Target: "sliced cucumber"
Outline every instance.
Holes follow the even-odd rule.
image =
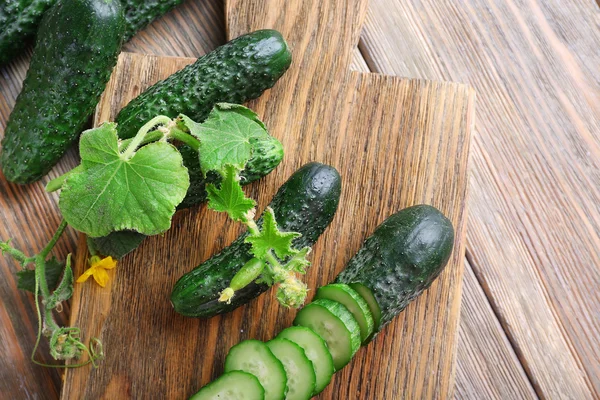
[[[361,343],[360,328],[356,320],[347,308],[341,304],[331,300],[323,299],[319,299],[308,304],[298,313],[294,321],[294,325],[304,326],[311,329],[324,339],[332,356],[336,370],[340,370],[348,363],[359,348]]]
[[[303,348],[308,359],[312,362],[316,377],[315,389],[313,395],[320,393],[330,382],[335,370],[332,357],[324,340],[317,334],[309,328],[302,326],[296,326],[287,328],[278,334],[278,338],[288,339]]]
[[[197,393],[190,397],[190,400],[265,400],[265,391],[263,387],[255,376],[249,373],[241,371],[232,371],[224,374],[214,381],[200,389]]]
[[[367,303],[364,298],[348,285],[344,284],[329,284],[318,289],[314,299],[327,299],[336,301],[342,304],[352,313],[359,325],[361,334],[361,341],[364,343],[374,331],[374,322],[372,314]]]
[[[236,371],[243,371],[251,374],[257,377],[265,392],[265,400],[284,400],[287,389],[287,378],[284,367],[279,359],[274,355],[266,344],[257,340],[245,340],[231,348],[225,360],[225,372]]]
[[[309,400],[315,388],[316,378],[313,365],[301,347],[295,343],[287,339],[281,338],[277,338],[265,343],[273,353],[282,363],[286,372],[288,390],[286,396],[286,400]]]
[[[362,284],[358,283],[350,283],[349,286],[361,295],[361,296],[366,302],[370,310],[373,317],[374,323],[374,330],[378,331],[381,320],[381,309],[370,289]]]

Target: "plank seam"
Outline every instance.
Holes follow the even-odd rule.
[[[525,357],[513,336],[512,336],[505,320],[502,316],[497,305],[487,289],[486,291],[487,286],[479,272],[479,268],[476,268],[476,263],[471,253],[467,247],[465,250],[465,255],[467,267],[472,269],[478,283],[482,289],[486,299],[495,317],[498,321],[510,346],[512,351],[516,357],[520,364],[530,385],[533,389],[538,399],[545,399],[542,389],[533,377],[531,371],[527,366]]]

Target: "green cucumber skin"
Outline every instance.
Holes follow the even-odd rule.
[[[39,36],[27,75],[5,130],[0,161],[4,174],[9,181],[24,184],[39,180],[54,166],[78,136],[91,115],[109,78],[121,48],[123,32],[125,27],[123,13],[118,0],[90,0],[66,1],[60,0],[47,11],[40,25]]]
[[[452,224],[439,210],[427,205],[416,205],[402,210],[386,219],[365,242],[363,246],[338,276],[335,282],[348,284],[359,283],[371,290],[381,309],[381,321],[374,331],[378,332],[385,326],[413,300],[429,287],[441,272],[449,260],[454,244],[454,230]]]
[[[275,83],[287,70],[291,63],[291,54],[285,41],[279,32],[272,30],[261,30],[238,37],[200,58],[194,63],[152,86],[129,103],[117,116],[119,134],[120,138],[132,138],[142,125],[157,115],[165,115],[174,118],[183,113],[197,122],[206,118],[216,103],[224,102],[241,104],[248,100],[259,97],[264,91],[272,87]]]
[[[284,154],[282,145],[277,139],[270,137],[255,143],[254,154],[247,164],[245,169],[241,172],[241,183],[245,185],[258,180],[267,175],[280,164]],[[198,153],[188,146],[182,146],[180,150],[190,177],[190,186],[184,199],[177,209],[184,209],[205,202],[207,194],[205,187],[207,183],[218,183],[219,177],[215,174],[210,174],[205,178],[201,171],[198,159]],[[137,248],[146,237],[141,233],[130,231],[121,231],[112,233],[105,237],[92,239],[97,249],[101,254],[119,259]]]
[[[294,246],[300,248],[313,245],[332,220],[338,206],[341,189],[341,178],[335,168],[318,163],[310,163],[297,170],[275,195],[270,205],[273,208],[278,225],[284,231],[293,231],[301,233],[302,237],[295,239]],[[249,244],[244,243],[247,234],[243,234],[228,247],[179,279],[175,286],[171,295],[171,301],[176,311],[185,316],[208,318],[230,311],[248,302],[268,289],[269,286],[253,283],[236,293],[230,304],[218,301],[220,292],[227,287],[235,274],[252,257]]]
[[[0,34],[0,65],[5,64],[23,50],[29,40],[35,36],[44,13],[54,4],[57,0],[4,0],[0,6],[0,26],[4,28]],[[126,22],[124,34],[125,41],[129,40],[138,31],[142,29],[155,19],[161,16],[184,1],[182,0],[121,0]]]

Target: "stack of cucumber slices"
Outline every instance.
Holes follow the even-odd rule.
[[[361,345],[366,343],[370,340],[379,321],[375,321],[373,315],[381,315],[377,302],[369,304],[358,292],[348,285],[337,283],[319,288],[313,301],[299,311],[294,321],[294,326],[283,330],[276,338],[264,343],[257,340],[245,340],[230,349],[225,362],[225,372],[222,376],[203,388],[190,399],[196,400],[219,399],[254,400],[306,400],[318,394],[329,384],[334,373],[348,364]]]

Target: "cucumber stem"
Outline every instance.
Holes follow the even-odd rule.
[[[55,191],[61,189],[64,183],[69,177],[72,174],[83,170],[83,166],[81,164],[76,167],[62,175],[48,182],[45,188],[46,192],[50,193]]]
[[[159,116],[153,118],[141,127],[136,135],[129,144],[123,152],[121,152],[121,157],[126,160],[131,159],[137,149],[143,141],[147,133],[151,131],[155,127],[158,125],[167,125],[172,122],[172,119],[166,116],[159,115]]]

